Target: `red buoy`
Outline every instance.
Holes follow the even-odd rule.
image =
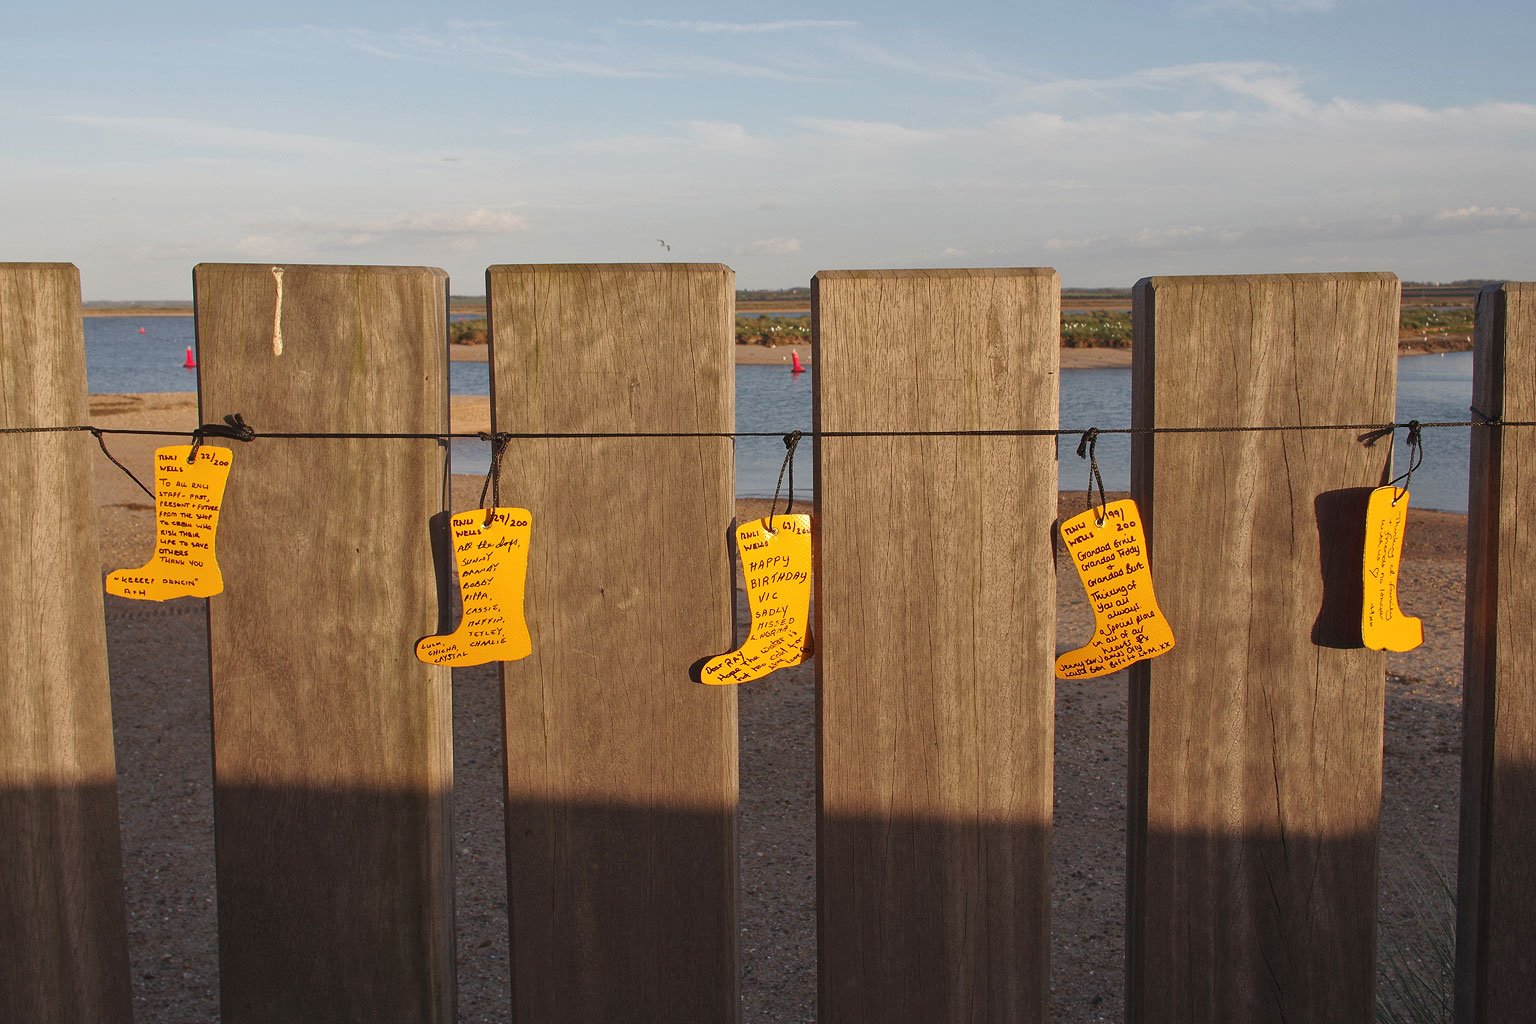
[[[138,333],[142,334],[146,334],[147,333],[145,328],[144,327],[140,327]]]
[[[197,369],[197,364],[194,357],[192,348],[188,347],[186,351],[186,357],[182,367],[192,369]]]
[[[801,363],[800,359],[797,352],[792,352],[792,373],[797,374],[805,371],[805,367]]]

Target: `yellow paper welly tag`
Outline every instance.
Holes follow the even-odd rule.
[[[1399,607],[1397,591],[1402,545],[1409,501],[1409,491],[1388,486],[1372,490],[1367,506],[1363,568],[1362,640],[1365,648],[1403,652],[1419,647],[1424,640],[1421,619],[1404,615]]]
[[[1061,534],[1095,611],[1095,632],[1087,645],[1057,657],[1055,674],[1062,679],[1090,678],[1112,673],[1136,661],[1161,655],[1175,646],[1171,627],[1158,607],[1154,594],[1143,527],[1135,501],[1126,499],[1104,505],[1102,525],[1096,508],[1061,523]]]
[[[114,571],[106,577],[106,592],[119,597],[159,601],[185,596],[208,597],[222,592],[223,584],[215,553],[215,536],[221,504],[233,456],[230,449],[202,444],[189,464],[192,445],[168,446],[155,450],[156,551],[150,561],[140,569]]]
[[[415,648],[417,658],[432,665],[471,666],[494,661],[514,661],[530,655],[533,646],[524,615],[525,586],[531,528],[531,512],[520,508],[491,508],[457,514],[450,519],[463,611],[459,626],[450,636],[430,635],[418,641]]]
[[[812,579],[811,516],[798,513],[740,524],[736,530],[736,541],[746,582],[751,619],[749,636],[735,652],[710,659],[699,672],[702,683],[718,685],[740,683],[760,678],[777,669],[797,665],[811,655],[813,646],[809,630],[810,596]]]

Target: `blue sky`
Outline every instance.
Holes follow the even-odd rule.
[[[133,5],[61,3],[10,11],[0,49],[0,260],[76,262],[87,299],[189,298],[192,265],[202,261],[434,265],[448,269],[455,294],[481,294],[484,267],[499,263],[679,261],[727,263],[741,288],[802,286],[820,268],[1056,266],[1066,286],[1128,286],[1146,274],[1390,270],[1407,279],[1536,278],[1536,3],[1487,1],[1453,5],[1379,0],[1168,0],[1147,2],[796,5],[412,3],[226,5],[149,1]]]

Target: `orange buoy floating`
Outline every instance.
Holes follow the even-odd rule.
[[[792,373],[797,374],[805,371],[805,368],[802,364],[797,352],[792,352]]]
[[[192,347],[186,348],[186,357],[182,368],[194,369],[198,368],[194,357]]]

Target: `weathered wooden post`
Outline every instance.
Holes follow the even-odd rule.
[[[0,649],[0,1001],[0,1020],[60,1024],[131,1021],[131,998],[97,518],[91,485],[91,436],[82,432],[0,434],[0,566],[0,619],[7,627]],[[88,411],[78,270],[71,264],[0,264],[0,429],[86,424]]]
[[[1536,603],[1530,578],[1536,555],[1531,495],[1536,492],[1536,430],[1529,426],[1473,428],[1471,442],[1464,690],[1464,729],[1455,1011],[1458,1023],[1528,1020],[1536,987],[1536,713]],[[1485,287],[1478,296],[1474,351],[1474,408],[1487,419],[1528,423],[1536,420],[1536,283]]]
[[[1377,842],[1384,700],[1384,657],[1360,646],[1359,620],[1365,496],[1386,481],[1392,445],[1364,446],[1353,430],[1136,435],[1132,446],[1132,490],[1143,512],[1159,601],[1176,634],[1176,649],[1131,668],[1129,830],[1128,1019],[1140,1022],[1366,1022],[1373,1019]],[[1389,274],[1145,278],[1134,291],[1133,425],[1140,427],[1263,428],[1393,421],[1399,283]]]
[[[820,1019],[824,1022],[1046,1020],[1049,995],[1049,881],[1054,711],[1054,580],[1051,531],[1056,512],[1055,437],[907,436],[845,437],[818,435],[816,617],[820,788],[818,810]],[[1057,423],[1060,281],[1052,269],[823,273],[813,280],[816,431],[949,431],[1051,428]]]
[[[487,270],[495,430],[527,433],[597,433],[617,436],[515,439],[507,450],[501,481],[502,502],[532,513],[526,608],[533,645],[531,657],[503,665],[507,784],[507,853],[516,1021],[732,1021],[738,1016],[736,881],[737,722],[735,689],[694,684],[689,667],[732,648],[731,526],[733,515],[734,368],[732,355],[733,273],[719,265],[496,266]]]
[[[412,645],[437,627],[439,606],[428,521],[446,508],[447,443],[429,439],[294,438],[219,442],[234,449],[216,546],[226,589],[209,600],[222,1014],[228,1024],[344,1020],[450,1023],[454,1018],[450,798],[452,775],[449,670],[417,662]],[[203,421],[238,413],[258,432],[447,432],[446,276],[437,269],[202,264],[194,272]]]

